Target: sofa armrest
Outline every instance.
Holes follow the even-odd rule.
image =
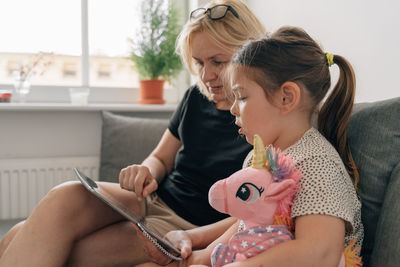
[[[100,168],[99,176],[101,181],[118,182],[119,173],[122,168],[135,163],[141,163],[150,153],[156,146],[162,135],[167,128],[169,119],[159,119],[132,117],[120,115],[105,111],[102,111],[102,132],[101,145]]]

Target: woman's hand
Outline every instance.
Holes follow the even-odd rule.
[[[182,230],[175,230],[168,232],[165,236],[165,238],[172,243],[175,247],[181,251],[181,257],[184,259],[191,255],[192,251],[192,242],[187,232]]]
[[[126,190],[135,192],[139,200],[146,197],[153,192],[158,188],[158,184],[156,180],[152,174],[147,166],[134,164],[127,167],[121,170],[119,177],[119,181],[121,188]]]

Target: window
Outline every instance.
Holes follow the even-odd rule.
[[[13,74],[23,64],[28,64],[33,61],[39,52],[52,52],[51,64],[31,77],[32,88],[46,88],[46,92],[56,93],[58,88],[78,87],[125,88],[129,89],[138,87],[138,76],[129,57],[131,49],[129,39],[134,37],[139,25],[141,0],[34,0],[2,0],[0,6],[0,34],[3,38],[0,44],[0,86],[11,89],[13,85]],[[186,0],[177,0],[179,6],[186,8]],[[47,98],[45,102],[52,102]],[[39,101],[37,96],[35,100]]]
[[[90,76],[89,84],[93,86],[137,87],[138,87],[138,77],[134,69],[134,65],[129,58],[130,48],[129,38],[133,38],[138,28],[135,26],[140,24],[140,0],[112,0],[89,0],[88,4],[89,8],[89,32]]]
[[[2,37],[0,44],[0,84],[13,84],[13,72],[19,69],[22,64],[29,64],[34,60],[38,52],[50,52],[54,53],[54,57],[53,64],[47,68],[45,72],[38,70],[39,73],[32,75],[31,82],[34,85],[79,85],[80,83],[76,75],[74,79],[63,79],[64,66],[69,64],[68,62],[73,61],[76,65],[80,65],[81,47],[81,7],[80,0],[57,1],[47,0],[11,0],[0,2],[0,9],[2,14],[0,16],[0,34]]]

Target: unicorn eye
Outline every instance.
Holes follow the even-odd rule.
[[[242,201],[247,203],[250,204],[258,200],[264,190],[263,188],[259,188],[255,185],[251,183],[243,183],[239,188],[236,193],[236,197],[241,199]]]

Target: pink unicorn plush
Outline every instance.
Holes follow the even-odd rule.
[[[294,239],[293,233],[294,227],[291,220],[291,207],[293,198],[297,190],[301,174],[295,167],[293,161],[278,150],[270,147],[266,150],[260,136],[254,135],[254,154],[251,167],[240,170],[228,177],[215,183],[209,190],[209,202],[212,207],[219,211],[241,219],[244,226],[240,231],[233,235],[227,244],[219,244],[215,247],[211,256],[212,267],[219,267],[232,262],[241,261],[254,256],[280,243]],[[358,250],[353,249],[354,243],[351,243],[345,250],[340,262],[339,267],[348,266],[361,266],[361,259],[357,256]]]
[[[212,267],[218,267],[236,261],[241,261],[254,256],[266,250],[271,247],[294,238],[288,226],[283,224],[278,225],[273,221],[279,218],[283,221],[287,221],[283,218],[290,218],[290,209],[293,197],[296,191],[301,174],[294,166],[293,160],[271,147],[266,150],[259,135],[255,135],[254,142],[254,155],[251,167],[245,168],[214,184],[209,190],[209,201],[211,206],[221,212],[242,219],[244,226],[243,230],[235,234],[230,240],[228,244],[219,244],[214,250],[211,257]]]

